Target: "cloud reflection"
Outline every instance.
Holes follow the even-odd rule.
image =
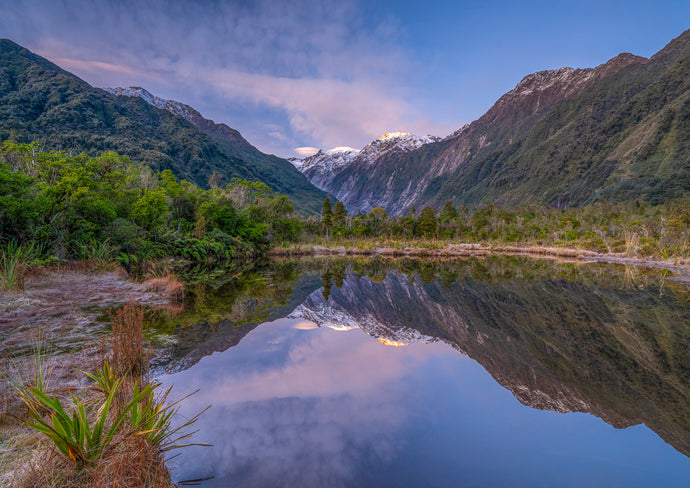
[[[253,331],[237,347],[204,359],[190,370],[165,378],[166,383],[174,383],[177,391],[201,387],[201,391],[184,403],[188,415],[210,403],[214,406],[202,417],[198,439],[213,444],[214,448],[187,450],[175,475],[180,479],[214,475],[215,479],[210,486],[224,486],[229,483],[246,486],[269,486],[280,478],[282,486],[343,486],[364,468],[387,463],[402,446],[393,436],[409,417],[414,399],[409,398],[400,381],[432,354],[433,347],[410,347],[405,352],[384,346],[359,330],[343,335],[329,329],[302,330],[294,327],[305,322],[283,319]]]

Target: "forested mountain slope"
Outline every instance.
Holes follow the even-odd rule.
[[[45,148],[87,153],[93,155],[110,150],[129,156],[133,161],[146,164],[156,171],[170,168],[177,177],[186,179],[206,188],[214,171],[220,176],[218,184],[222,186],[234,177],[266,183],[270,188],[291,197],[300,209],[310,212],[318,212],[326,194],[315,187],[286,160],[262,153],[248,143],[235,131],[239,137],[235,140],[210,131],[204,131],[182,117],[155,107],[138,98],[116,96],[94,87],[43,58],[8,40],[0,40],[0,140],[12,139],[17,142],[41,141]]]

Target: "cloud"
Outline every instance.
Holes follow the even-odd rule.
[[[68,70],[92,72],[100,72],[105,71],[125,74],[133,76],[144,77],[149,77],[148,73],[129,67],[100,61],[88,61],[66,58],[55,58],[51,61]]]
[[[307,157],[316,154],[319,150],[319,148],[313,147],[296,147],[298,148],[294,148],[294,151],[301,156]]]
[[[0,32],[65,67],[96,86],[139,85],[162,97],[175,99],[194,106],[205,116],[237,128],[263,149],[278,153],[291,153],[293,147],[314,146],[325,148],[345,145],[360,147],[394,127],[411,131],[433,126],[414,107],[405,81],[413,67],[406,51],[401,47],[399,36],[405,35],[393,13],[381,18],[367,14],[366,4],[360,0],[299,0],[279,3],[272,0],[190,1],[153,0],[149,2],[92,0],[52,1],[0,0]],[[266,126],[280,126],[266,131]]]
[[[348,486],[363,464],[385,464],[403,447],[396,435],[415,410],[405,385],[405,378],[412,374],[434,354],[433,347],[422,345],[403,351],[385,347],[358,329],[346,332],[309,327],[309,322],[282,319],[254,330],[235,348],[205,358],[191,369],[169,377],[180,391],[201,387],[199,392],[182,402],[182,414],[188,416],[209,404],[213,404],[194,427],[201,429],[196,439],[213,444],[213,449],[184,452],[175,476],[185,479],[214,475],[217,486],[243,485],[268,486],[280,479],[283,486]]]
[[[290,124],[293,129],[314,139],[325,143],[328,147],[342,145],[343,134],[347,134],[349,138],[365,143],[381,135],[382,128],[387,127],[393,121],[400,123],[412,108],[385,88],[367,81],[347,81],[329,78],[305,78],[295,79],[253,74],[235,71],[224,70],[206,74],[206,80],[228,98],[249,99],[253,101],[284,109],[290,116]]]

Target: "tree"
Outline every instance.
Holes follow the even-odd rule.
[[[326,197],[323,203],[322,214],[322,225],[326,232],[326,236],[328,240],[328,231],[332,224],[332,210],[330,201],[328,197]]]
[[[458,212],[455,208],[450,201],[446,201],[443,209],[440,215],[440,222],[445,223],[454,220],[458,217]]]
[[[419,218],[417,222],[417,226],[418,232],[428,238],[430,238],[435,235],[438,228],[438,222],[436,216],[436,210],[432,207],[425,207],[421,212]]]
[[[344,228],[345,224],[347,213],[345,209],[344,204],[339,200],[335,205],[333,211],[333,224],[336,229]]]

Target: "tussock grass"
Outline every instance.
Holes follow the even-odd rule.
[[[144,329],[144,309],[136,303],[129,303],[113,313],[111,318],[112,324],[112,334],[109,341],[110,349],[108,360],[116,374],[123,376],[127,375],[134,378],[142,378],[146,373],[150,352],[145,346]]]
[[[146,290],[164,294],[174,303],[183,301],[184,295],[184,285],[173,273],[169,272],[164,276],[150,278],[143,283]]]
[[[0,249],[0,288],[5,291],[19,290],[23,290],[24,286],[24,279],[30,268],[30,264],[33,258],[34,250],[34,245],[23,245],[19,244],[15,241],[11,241]]]
[[[162,455],[170,450],[193,445],[185,442],[191,434],[186,432],[205,410],[180,425],[173,428],[173,419],[185,397],[173,402],[169,401],[171,390],[159,391],[160,386],[145,379],[148,357],[143,334],[143,309],[135,303],[130,303],[112,315],[113,335],[109,341],[110,349],[102,366],[93,373],[82,372],[90,381],[84,388],[50,389],[51,368],[40,349],[31,363],[11,363],[3,367],[9,388],[24,405],[27,413],[23,420],[31,429],[20,429],[17,438],[3,445],[22,451],[15,457],[3,457],[5,472],[0,483],[19,488],[47,487],[64,488],[102,488],[117,487],[140,488],[174,488]],[[108,360],[114,361],[112,369]],[[6,464],[14,461],[13,467]]]

